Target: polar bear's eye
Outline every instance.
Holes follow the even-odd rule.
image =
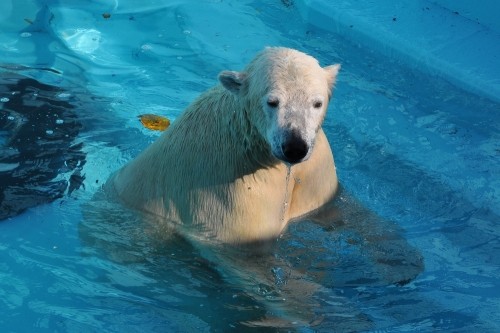
[[[320,101],[316,101],[313,103],[313,107],[317,109],[322,107],[323,105],[324,104]]]
[[[279,106],[279,102],[278,98],[274,97],[270,97],[267,101],[267,105],[272,108],[275,108]]]

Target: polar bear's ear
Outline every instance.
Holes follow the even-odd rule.
[[[223,71],[219,74],[219,78],[218,76],[220,82],[226,89],[235,94],[238,94],[241,90],[241,89],[245,82],[247,77],[247,74],[243,72],[229,71]]]
[[[340,69],[341,65],[339,64],[335,64],[325,67],[324,68],[327,74],[327,79],[330,90],[332,89],[336,81],[337,75]]]

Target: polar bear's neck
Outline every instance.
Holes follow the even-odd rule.
[[[239,101],[238,97],[219,86],[204,93],[190,105],[178,121],[179,126],[173,126],[172,131],[165,136],[165,145],[178,145],[168,141],[182,138],[185,142],[181,145],[189,151],[198,153],[207,161],[213,159],[222,167],[238,169],[253,167],[269,166],[278,162],[272,155],[269,145],[259,132],[250,118],[250,114],[256,106]]]
[[[247,174],[251,174],[259,169],[273,166],[280,162],[273,156],[267,143],[250,120],[249,116],[252,106],[240,102],[237,98],[222,87],[218,86],[206,92],[191,104],[160,138],[149,147],[135,160],[131,164],[138,164],[128,168],[132,170],[141,170],[142,176],[146,173],[156,175],[156,179],[168,178],[172,174],[188,172],[197,173],[202,173],[209,169],[212,174],[210,179],[206,179],[206,183],[230,182]]]

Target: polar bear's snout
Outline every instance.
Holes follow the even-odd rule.
[[[281,145],[281,151],[283,155],[284,161],[293,164],[299,163],[305,159],[309,152],[309,146],[305,140],[301,136],[299,131],[293,130],[287,133],[285,140]]]
[[[274,128],[274,131],[269,131],[268,134],[269,141],[272,153],[274,157],[288,164],[295,164],[306,161],[310,157],[314,144],[314,140],[311,140],[304,136],[305,133],[301,130],[297,128]]]

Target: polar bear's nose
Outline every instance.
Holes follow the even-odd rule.
[[[293,164],[300,162],[307,156],[309,149],[308,145],[296,131],[292,131],[285,142],[282,145],[282,151],[285,158],[286,162]]]

